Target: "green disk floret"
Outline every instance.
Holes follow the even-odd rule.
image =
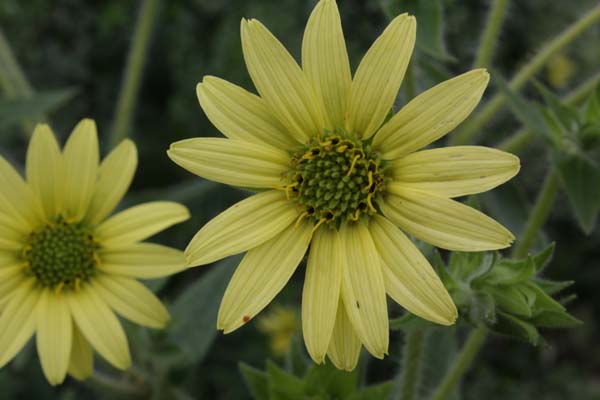
[[[100,247],[95,241],[89,229],[80,223],[68,223],[63,218],[58,219],[31,233],[29,237],[28,242],[23,251],[23,257],[26,263],[26,274],[35,278],[39,285],[57,290],[71,290],[78,289],[81,283],[87,281],[97,273],[97,251]]]
[[[304,210],[300,218],[309,218],[318,224],[327,223],[337,228],[341,222],[357,221],[363,216],[377,214],[376,201],[386,183],[385,168],[384,163],[371,148],[370,144],[345,134],[327,133],[320,137],[312,139],[309,143],[293,155],[290,169],[286,177],[289,182],[284,188],[289,197],[294,199]]]

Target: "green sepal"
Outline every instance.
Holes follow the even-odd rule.
[[[530,343],[535,346],[539,345],[540,339],[540,335],[536,327],[531,323],[517,317],[501,311],[498,311],[499,319],[498,323],[491,328],[496,332],[521,339]]]
[[[573,328],[578,326],[582,324],[583,322],[564,311],[545,310],[540,313],[534,317],[530,320],[533,324],[540,327],[549,328]]]
[[[486,285],[483,290],[491,294],[495,300],[499,309],[506,313],[518,315],[524,317],[531,317],[532,315],[531,305],[524,293],[520,290],[511,286],[500,287],[488,286]]]
[[[556,245],[555,241],[550,243],[541,251],[532,257],[535,265],[536,270],[538,273],[544,270],[548,264],[549,264],[553,257]]]
[[[287,372],[272,361],[268,359],[266,372],[269,384],[268,390],[269,394],[269,399],[273,400],[278,399],[284,399],[303,398],[304,394],[304,384],[303,380]]]
[[[269,387],[268,378],[266,373],[248,365],[248,364],[241,362],[238,365],[243,378],[252,396],[256,400],[269,400]]]
[[[500,260],[489,273],[484,277],[486,284],[495,285],[511,285],[531,278],[536,272],[536,266],[533,258],[530,257],[523,260]]]

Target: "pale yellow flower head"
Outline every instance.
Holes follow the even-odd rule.
[[[100,162],[95,121],[85,119],[77,125],[61,150],[50,128],[43,124],[37,126],[30,141],[26,162],[25,181],[4,158],[0,157],[0,367],[6,365],[35,333],[38,355],[47,381],[54,385],[62,383],[67,372],[77,379],[84,379],[93,373],[93,348],[114,367],[126,370],[131,363],[127,339],[115,312],[136,323],[153,328],[163,328],[169,319],[168,311],[151,291],[136,280],[163,277],[185,269],[184,254],[176,249],[141,241],[172,225],[188,219],[189,214],[185,206],[170,202],[145,203],[109,216],[125,194],[133,178],[137,164],[136,147],[132,141],[125,140]]]
[[[314,361],[321,364],[327,354],[338,368],[352,370],[356,365],[362,344],[376,357],[381,358],[387,353],[389,339],[386,294],[409,311],[436,324],[451,325],[457,320],[457,309],[433,268],[405,233],[442,248],[461,251],[480,251],[507,248],[515,237],[495,220],[451,198],[488,191],[513,177],[520,170],[518,157],[486,147],[467,146],[421,150],[457,127],[478,104],[490,78],[484,69],[472,70],[423,92],[388,119],[415,44],[416,19],[404,13],[393,20],[367,52],[353,74],[350,68],[337,5],[334,0],[322,0],[317,4],[307,24],[302,45],[302,67],[260,21],[241,21],[241,39],[246,66],[260,96],[216,77],[206,76],[197,88],[198,100],[209,119],[227,138],[196,138],[173,143],[168,153],[173,161],[197,175],[230,185],[260,190],[210,221],[194,237],[186,250],[188,265],[204,265],[237,253],[248,251],[229,284],[220,307],[217,326],[228,334],[253,318],[283,289],[310,246],[302,300],[302,328],[307,349]]]

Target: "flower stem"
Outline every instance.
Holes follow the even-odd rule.
[[[525,128],[522,128],[511,136],[503,141],[496,147],[504,151],[513,153],[517,153],[521,151],[531,143],[535,137],[535,133],[529,129]],[[569,105],[576,105],[582,102],[588,96],[591,91],[593,91],[600,82],[600,72],[591,77],[570,93],[562,100]]]
[[[415,330],[406,333],[404,348],[400,390],[401,400],[415,400],[417,393],[417,389],[419,384],[422,367],[422,361],[425,342],[425,330]]]
[[[128,55],[112,127],[111,136],[111,146],[115,146],[122,140],[127,137],[131,124],[132,116],[135,106],[147,53],[149,40],[157,19],[160,0],[142,0],[142,1],[132,40],[132,43]]]
[[[483,345],[487,336],[487,328],[481,326],[471,332],[463,347],[446,373],[440,385],[436,390],[431,398],[433,400],[442,400],[448,398],[457,385],[464,374],[468,369],[477,354]]]
[[[525,257],[549,215],[553,204],[559,189],[559,177],[557,171],[552,167],[547,174],[525,227],[523,234],[513,249],[512,257],[519,258]]]
[[[550,58],[574,40],[588,28],[600,19],[600,3],[570,26],[543,47],[512,79],[509,83],[510,90],[520,90],[545,64]],[[476,114],[464,124],[462,129],[456,132],[450,139],[451,145],[457,145],[468,144],[482,127],[488,123],[499,111],[505,104],[505,99],[502,93],[498,93]]]
[[[498,41],[499,33],[507,11],[509,0],[494,0],[489,12],[485,25],[485,29],[483,34],[473,66],[474,68],[489,67],[492,61],[495,46]]]

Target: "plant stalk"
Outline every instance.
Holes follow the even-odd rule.
[[[558,173],[553,167],[548,172],[545,178],[541,189],[536,200],[520,240],[517,243],[513,249],[513,257],[518,258],[522,258],[526,256],[530,248],[533,244],[540,230],[546,221],[549,215],[556,196],[558,192],[560,183]]]
[[[159,5],[161,0],[142,0],[139,13],[134,32],[130,49],[128,55],[117,104],[111,132],[110,143],[112,148],[128,136],[132,121],[132,118],[138,96],[141,79],[146,59],[150,38],[157,20]]]
[[[485,24],[485,28],[482,37],[474,63],[472,68],[485,68],[490,66],[492,61],[496,43],[497,43],[501,28],[507,12],[509,0],[494,0],[491,7]]]
[[[403,363],[401,376],[400,397],[401,400],[413,400],[417,398],[417,391],[419,386],[422,367],[422,362],[426,335],[424,330],[415,330],[406,333],[405,340],[403,358]]]
[[[569,26],[564,31],[549,42],[526,64],[520,70],[509,82],[509,87],[516,91],[520,89],[542,68],[551,57],[560,51],[569,44],[600,19],[600,3],[581,18]],[[479,130],[489,122],[502,108],[505,104],[505,99],[502,93],[497,93],[484,107],[464,124],[462,129],[456,132],[450,139],[450,145],[462,145],[470,143]]]
[[[460,352],[445,375],[440,385],[436,390],[431,398],[433,400],[443,400],[449,397],[464,375],[470,366],[483,345],[487,336],[487,327],[481,326],[471,332]]]

